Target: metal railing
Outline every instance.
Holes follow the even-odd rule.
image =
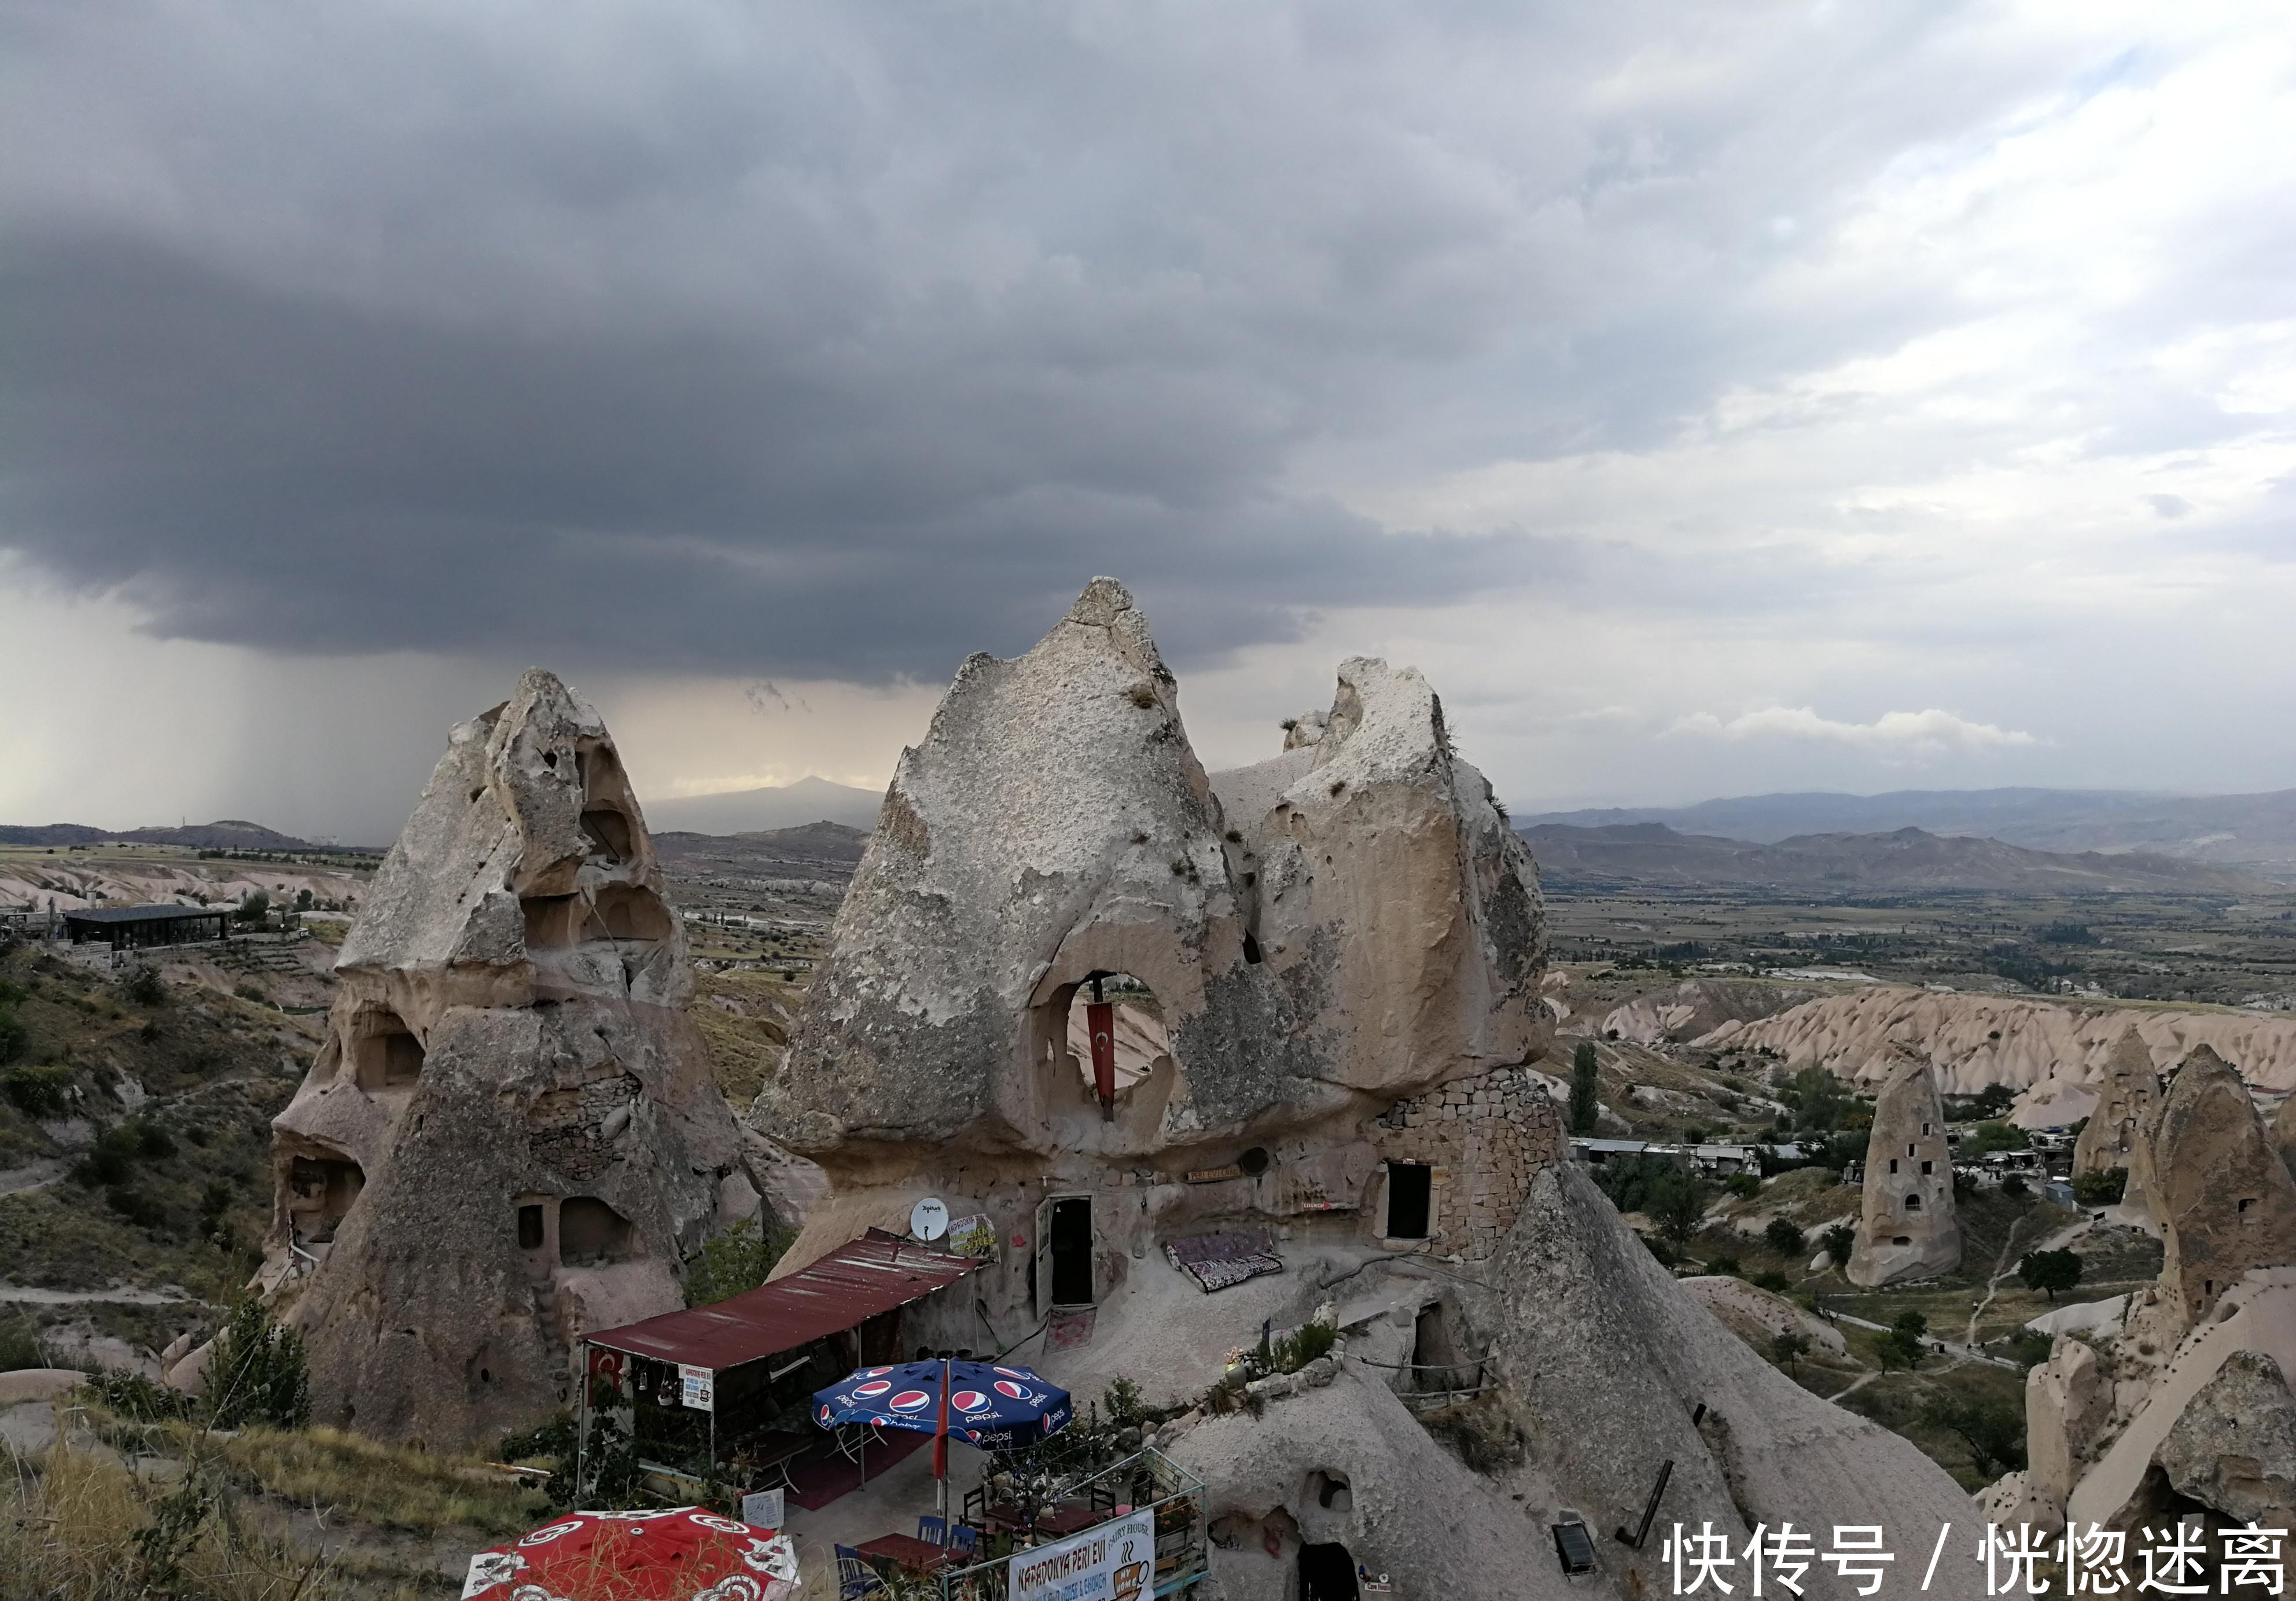
[[[1152,1514],[1154,1521],[1155,1569],[1152,1595],[1160,1598],[1181,1594],[1208,1573],[1210,1556],[1204,1482],[1152,1448],[1144,1449],[1063,1490],[1044,1508],[1073,1507],[1095,1513],[1095,1522],[1062,1539],[1078,1538],[1120,1515],[1114,1508],[1124,1506],[1130,1514]],[[1010,1554],[960,1568],[943,1569],[937,1576],[941,1601],[1009,1601]]]

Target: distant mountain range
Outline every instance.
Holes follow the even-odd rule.
[[[1942,835],[1988,837],[2011,845],[2054,852],[2147,852],[2198,861],[2285,871],[2296,867],[2296,790],[2232,796],[2178,796],[2137,792],[2012,788],[1975,791],[1907,791],[1866,796],[1823,792],[1778,793],[1710,800],[1679,808],[1600,809],[1545,813],[1519,819],[1521,826],[1555,825],[1585,828],[1659,822],[1678,831],[1763,843],[1821,833],[1871,834],[1915,828]]]
[[[82,825],[0,825],[0,845],[54,848],[115,842],[161,844],[196,849],[227,849],[282,851],[321,849],[309,842],[242,819],[223,819],[206,824],[175,827],[152,827],[113,832]]]
[[[1638,823],[1586,828],[1548,824],[1521,827],[1547,884],[1555,889],[1760,887],[1833,893],[1900,890],[1962,890],[2022,893],[2251,893],[2281,888],[2249,873],[2150,853],[2059,853],[2029,850],[1991,839],[1939,835],[1912,827],[1882,833],[1810,833],[1768,843],[1681,833],[1660,823]]]
[[[824,820],[866,831],[873,828],[883,792],[858,789],[810,776],[790,785],[681,798],[642,800],[647,827],[657,834],[667,832],[726,835],[778,831]]]

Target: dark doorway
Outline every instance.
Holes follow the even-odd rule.
[[[1423,1239],[1429,1236],[1431,1195],[1431,1168],[1424,1164],[1389,1163],[1387,1169],[1389,1188],[1387,1238]]]
[[[1358,1601],[1359,1593],[1355,1562],[1345,1546],[1335,1543],[1302,1545],[1298,1556],[1301,1601]]]
[[[1049,1239],[1053,1265],[1052,1301],[1054,1305],[1083,1306],[1094,1303],[1092,1213],[1089,1197],[1060,1199],[1054,1203]]]
[[[1459,1357],[1443,1303],[1437,1301],[1423,1306],[1416,1316],[1413,1359],[1415,1389],[1436,1392],[1462,1387],[1456,1374]]]

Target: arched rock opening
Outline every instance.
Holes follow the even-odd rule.
[[[365,1185],[364,1169],[347,1155],[338,1154],[327,1156],[298,1154],[290,1158],[286,1178],[286,1207],[293,1242],[302,1247],[330,1244]]]
[[[1147,983],[1126,973],[1099,973],[1077,986],[1069,998],[1063,1042],[1066,1055],[1073,1061],[1086,1092],[1113,1104],[1126,1098],[1171,1052],[1162,1004]],[[1109,1082],[1103,1087],[1095,1034],[1105,1033],[1104,1053]]]
[[[602,1200],[589,1196],[571,1196],[561,1203],[558,1219],[559,1259],[562,1265],[570,1267],[600,1266],[629,1260],[635,1255],[634,1232],[629,1222]]]
[[[369,1093],[409,1089],[419,1080],[426,1055],[421,1040],[395,1012],[380,1008],[358,1014],[351,1023],[344,1056],[350,1076],[358,1088]]]

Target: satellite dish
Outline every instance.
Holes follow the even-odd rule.
[[[926,1241],[939,1240],[947,1233],[949,1224],[949,1214],[946,1203],[937,1197],[927,1197],[916,1203],[911,1213],[911,1233],[914,1237]]]

